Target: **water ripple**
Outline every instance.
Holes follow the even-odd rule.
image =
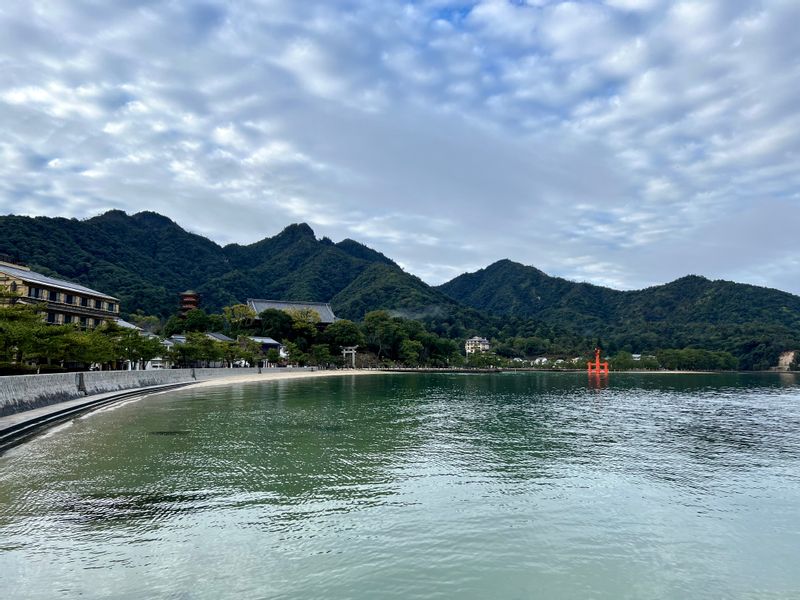
[[[419,375],[320,380],[180,391],[149,398],[79,420],[0,457],[0,589],[3,598],[243,598],[576,598],[800,598],[800,578],[794,564],[800,541],[800,390],[795,377],[727,375],[715,376],[615,375],[599,387],[582,376],[563,374],[476,375]]]

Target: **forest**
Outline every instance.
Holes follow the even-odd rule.
[[[10,255],[38,271],[80,283],[120,298],[124,319],[154,317],[166,333],[176,329],[170,322],[180,292],[189,288],[198,290],[214,330],[220,330],[223,310],[252,298],[330,302],[336,314],[364,328],[368,314],[381,311],[402,321],[415,321],[418,325],[403,325],[409,340],[424,342],[411,330],[420,326],[426,333],[462,346],[464,339],[476,335],[490,339],[497,358],[513,362],[543,356],[565,358],[589,355],[597,344],[611,356],[621,352],[656,356],[666,350],[697,350],[732,354],[741,370],[761,370],[776,366],[780,353],[800,349],[800,297],[777,290],[690,275],[669,283],[635,291],[622,291],[550,276],[531,266],[503,260],[439,286],[431,286],[401,268],[388,257],[354,240],[318,239],[307,224],[291,224],[276,235],[248,245],[230,244],[225,247],[185,230],[166,217],[149,211],[130,215],[118,210],[85,220],[10,216],[0,217],[0,254]],[[390,352],[381,347],[380,359],[398,360],[399,350],[392,345]],[[423,351],[421,360],[435,363],[440,353]]]

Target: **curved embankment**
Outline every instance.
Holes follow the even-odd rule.
[[[239,383],[260,382],[311,377],[349,376],[370,374],[376,371],[322,371],[302,368],[298,369],[237,369],[233,375],[229,369],[199,369],[152,371],[104,372],[0,377],[0,452],[23,442],[46,428],[117,401],[192,385],[200,387],[214,385],[229,385]]]

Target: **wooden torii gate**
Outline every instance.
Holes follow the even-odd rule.
[[[601,352],[600,348],[595,348],[595,362],[590,362],[592,361],[587,362],[587,368],[588,374],[608,374],[609,372],[608,362],[600,362],[600,356]]]

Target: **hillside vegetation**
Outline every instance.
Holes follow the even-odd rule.
[[[249,245],[230,244],[224,247],[183,229],[165,216],[150,212],[129,215],[119,210],[86,220],[11,216],[0,217],[0,253],[18,257],[36,270],[75,281],[120,297],[123,316],[138,312],[165,318],[176,312],[178,292],[191,288],[200,292],[204,309],[214,312],[252,297],[331,302],[338,316],[359,321],[370,311],[389,310],[393,315],[423,321],[431,332],[453,340],[480,334],[491,339],[498,351],[508,357],[587,353],[597,342],[610,352],[654,353],[659,350],[692,348],[733,353],[742,368],[761,369],[777,364],[779,352],[800,348],[800,297],[782,291],[694,276],[638,291],[620,291],[550,276],[537,269],[504,259],[474,273],[464,274],[435,289],[404,270],[386,256],[353,240],[318,239],[307,224],[293,224],[274,236]]]
[[[653,351],[662,348],[700,348],[729,351],[739,358],[742,368],[765,368],[774,364],[781,350],[800,347],[800,297],[777,290],[726,281],[713,281],[692,274],[667,284],[634,291],[622,291],[548,276],[537,269],[507,260],[502,260],[474,273],[464,274],[437,288],[453,299],[476,309],[496,315],[534,319],[569,327],[578,334],[600,338],[606,347],[636,352]]]
[[[318,240],[307,224],[290,225],[277,235],[249,245],[233,244],[223,247],[201,236],[187,232],[168,218],[151,212],[128,215],[120,211],[112,211],[87,220],[12,216],[0,217],[0,252],[21,259],[35,270],[72,280],[119,297],[125,315],[139,311],[165,317],[175,312],[179,292],[192,288],[201,294],[203,306],[212,312],[250,297],[330,302],[339,316],[361,320],[370,310],[387,309],[412,314],[454,315],[466,311],[456,302],[403,270],[387,257],[355,241],[347,239],[335,244],[327,238]]]

